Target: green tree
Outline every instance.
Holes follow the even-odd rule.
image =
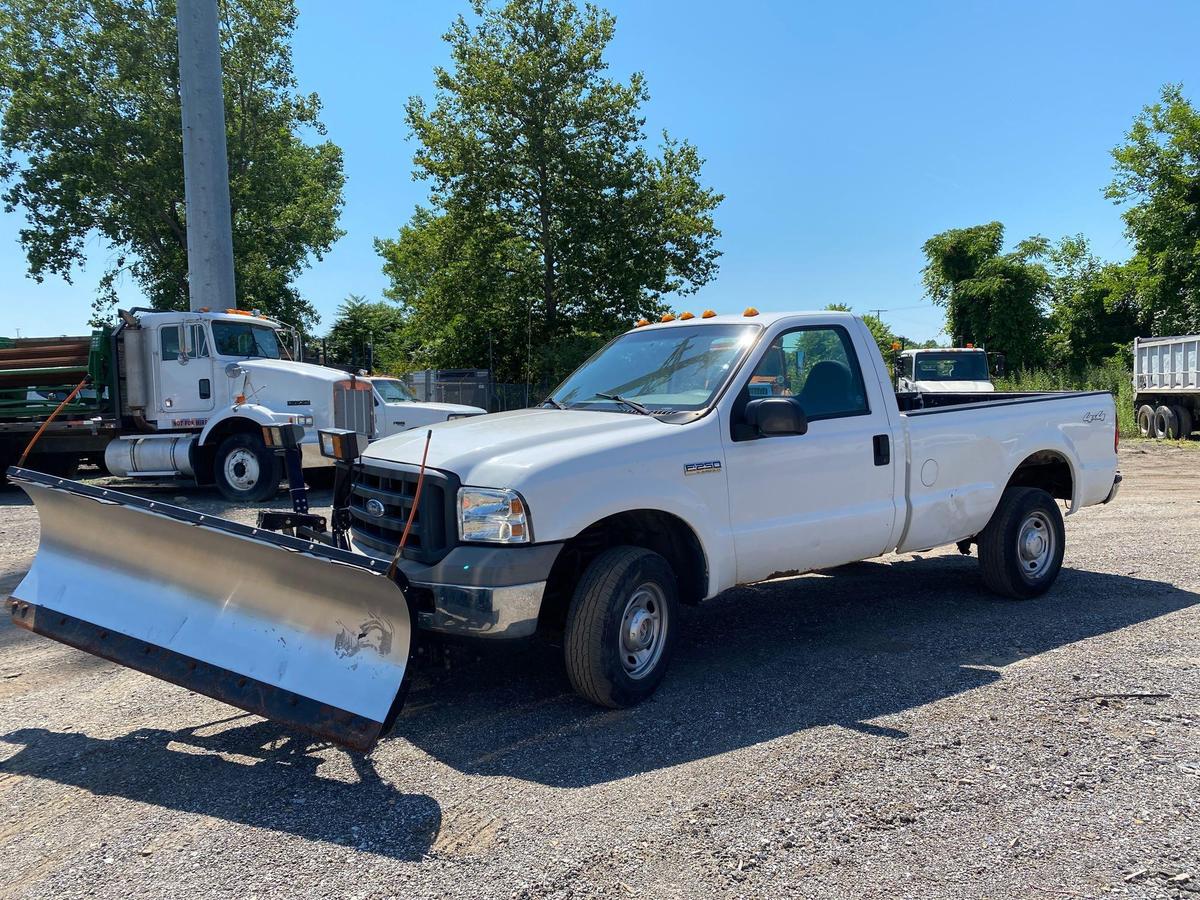
[[[567,0],[514,0],[499,8],[475,0],[476,25],[459,16],[446,35],[453,64],[435,70],[436,95],[431,104],[415,96],[406,104],[407,120],[420,145],[414,158],[415,176],[431,183],[430,199],[394,239],[376,241],[391,283],[386,295],[404,305],[415,344],[431,365],[477,365],[489,351],[501,378],[537,380],[567,370],[598,343],[641,316],[662,312],[666,295],[690,293],[713,278],[717,270],[716,228],[711,214],[723,197],[700,183],[701,158],[693,146],[664,134],[656,155],[646,148],[639,108],[648,96],[641,73],[624,83],[607,77],[604,52],[614,33],[615,18],[591,5],[580,9]]]
[[[1119,204],[1130,204],[1123,214],[1128,235],[1136,248],[1128,269],[1140,315],[1155,335],[1200,332],[1200,112],[1184,97],[1181,85],[1167,85],[1162,89],[1160,102],[1143,108],[1127,134],[1126,143],[1113,150],[1115,176],[1105,194]]]
[[[946,231],[929,239],[923,247],[927,262],[922,273],[928,296],[947,310],[947,331],[952,343],[972,342],[993,351],[1003,352],[1011,369],[1032,368],[1043,361],[1045,329],[1044,299],[1050,276],[1038,259],[1046,254],[1050,246],[1044,238],[1036,237],[1023,241],[1010,253],[1002,253],[1004,230],[1000,222]]]
[[[99,279],[95,314],[102,319],[115,301],[118,281],[128,273],[156,309],[187,308],[187,259],[177,41],[172,0],[7,0],[0,7],[0,174],[6,182],[6,209],[23,208],[29,224],[19,232],[31,275],[39,281],[49,272],[69,278],[84,264],[87,240],[97,236],[107,247],[107,267]],[[289,43],[296,16],[293,0],[222,0],[220,8],[226,118],[238,307],[259,309],[304,327],[316,321],[313,309],[292,283],[313,256],[319,259],[342,233],[337,227],[344,181],[341,151],[329,141],[309,145],[300,136],[307,131],[323,134],[318,96],[297,94]]]
[[[885,360],[890,360],[893,352],[892,343],[900,338],[880,317],[871,313],[865,313],[860,316],[875,340]],[[826,306],[825,310],[852,312],[852,308],[848,305],[843,303],[831,303]]]
[[[1049,250],[1047,256],[1051,278],[1048,284],[1049,312],[1047,352],[1054,365],[1076,376],[1125,352],[1140,329],[1134,286],[1127,266],[1103,262],[1093,254],[1084,235],[1064,238]]]
[[[403,334],[404,317],[402,311],[387,301],[370,302],[360,295],[351,294],[338,306],[337,315],[325,340],[327,358],[332,362],[359,368],[372,368],[376,372],[399,373],[408,369]]]

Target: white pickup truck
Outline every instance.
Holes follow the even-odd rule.
[[[569,679],[583,697],[613,708],[648,697],[664,675],[680,628],[679,604],[696,604],[732,587],[910,550],[957,544],[964,553],[977,546],[983,584],[1007,598],[1032,598],[1050,589],[1062,564],[1065,538],[1060,501],[1072,512],[1113,499],[1119,484],[1114,398],[1104,392],[974,395],[896,394],[876,343],[861,320],[840,312],[759,315],[750,309],[745,316],[692,316],[633,329],[610,342],[536,408],[451,421],[373,442],[349,468],[349,531],[357,555],[133,498],[23,472],[13,476],[38,501],[43,541],[34,568],[13,596],[17,624],[357,747],[369,747],[394,721],[415,630],[499,639],[560,635]],[[98,548],[95,533],[111,534],[112,543]]]

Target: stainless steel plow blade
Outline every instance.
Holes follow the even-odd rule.
[[[15,468],[9,474],[35,501],[41,523],[40,546],[33,565],[10,599],[13,621],[21,627],[347,746],[366,751],[389,729],[400,706],[412,640],[410,614],[404,592],[386,576],[386,564],[358,555],[138,497]]]

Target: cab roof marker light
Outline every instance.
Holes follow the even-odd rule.
[[[703,312],[701,317],[705,319],[711,318],[717,315],[715,311],[711,309],[708,309]]]
[[[754,307],[747,307],[743,314],[744,317],[754,317],[759,315],[759,311]]]
[[[641,318],[636,322],[635,327],[641,327],[646,326],[650,324],[649,320],[646,318]]]
[[[674,321],[676,317],[672,313],[664,313],[659,321],[664,323]]]
[[[694,314],[690,312],[684,311],[679,317],[680,320],[683,321],[689,320],[695,318]]]

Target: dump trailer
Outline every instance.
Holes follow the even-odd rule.
[[[1141,436],[1162,439],[1181,439],[1189,437],[1200,424],[1200,335],[1136,338],[1133,345],[1134,367],[1133,374],[1134,412]]]

